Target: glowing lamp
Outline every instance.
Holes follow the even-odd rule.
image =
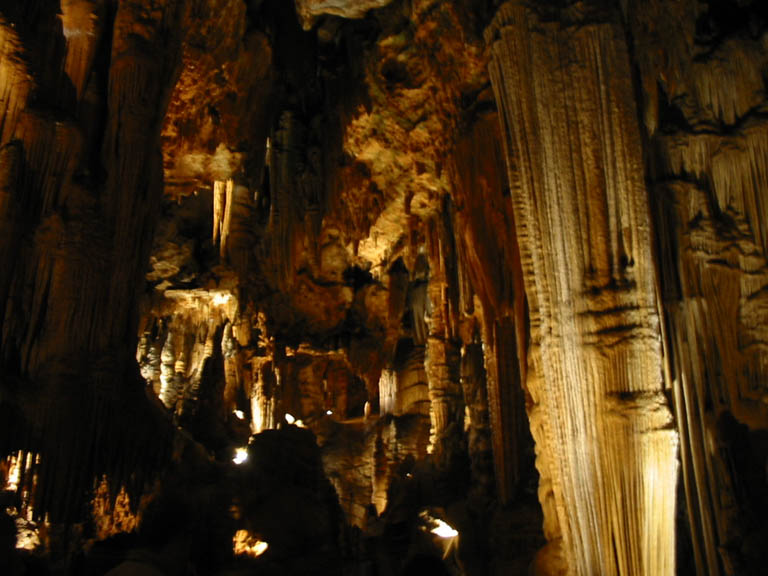
[[[240,447],[236,449],[235,455],[232,460],[234,464],[239,465],[247,461],[248,457],[248,453],[247,448]]]
[[[452,527],[443,521],[439,519],[435,519],[437,526],[436,526],[430,530],[431,533],[436,535],[441,538],[453,538],[458,536],[458,532]]]

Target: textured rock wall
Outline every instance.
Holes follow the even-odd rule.
[[[250,434],[283,426],[288,412],[313,432],[349,523],[379,537],[413,524],[422,507],[442,507],[463,531],[456,554],[466,574],[523,570],[540,538],[538,511],[532,501],[534,449],[546,547],[533,568],[540,573],[670,574],[673,570],[723,574],[760,573],[767,525],[765,360],[766,138],[765,130],[766,10],[756,1],[497,2],[250,0],[131,1],[41,0],[0,7],[0,452],[30,463],[16,495],[28,501],[55,521],[76,519],[88,489],[98,485],[99,523],[141,491],[148,469],[160,469],[174,423],[226,464]],[[410,551],[411,535],[389,541],[391,557]]]
[[[55,2],[6,3],[1,10],[3,46],[2,126],[3,174],[0,311],[3,430],[2,450],[20,449],[41,455],[32,507],[39,516],[49,512],[52,521],[69,520],[79,515],[94,475],[109,474],[119,486],[133,470],[133,488],[144,483],[147,466],[154,466],[168,439],[169,429],[157,421],[146,399],[126,342],[136,342],[137,281],[142,277],[150,249],[162,183],[159,133],[178,61],[183,5],[178,2],[123,2],[115,6],[100,2],[79,1]],[[147,413],[147,427],[127,435],[127,421]]]
[[[552,501],[542,497],[551,549],[562,544],[564,570],[577,574],[672,574],[675,566],[675,489],[677,478],[677,437],[664,391],[661,342],[647,192],[644,182],[641,143],[627,45],[618,12],[585,3],[558,9],[510,1],[502,6],[486,35],[493,54],[491,74],[502,121],[526,292],[530,309],[531,340],[527,384],[533,403],[529,411],[543,487],[551,487]]]
[[[768,421],[765,380],[766,239],[767,139],[765,70],[768,63],[768,13],[761,2],[656,3],[627,2],[625,14],[643,89],[641,103],[648,144],[648,162],[666,325],[666,357],[680,437],[684,506],[687,510],[692,546],[689,569],[700,574],[756,574],[762,571],[767,556],[756,543],[765,540],[766,428]]]

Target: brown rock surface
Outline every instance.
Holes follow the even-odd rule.
[[[765,353],[767,215],[766,67],[768,62],[768,13],[759,0],[588,1],[335,0],[34,0],[0,3],[0,475],[5,523],[0,566],[33,573],[47,565],[65,573],[103,574],[121,564],[170,573],[398,573],[425,560],[454,574],[760,574],[766,562],[768,427]],[[252,542],[269,542],[259,558],[238,555]],[[9,548],[17,524],[17,546],[39,546],[33,553]],[[444,520],[444,538],[431,531]]]
[[[533,402],[530,412],[541,476],[552,482],[553,506],[544,506],[545,517],[556,514],[564,551],[564,564],[575,574],[667,574],[673,572],[677,436],[664,392],[660,335],[647,195],[642,174],[640,132],[633,116],[634,102],[627,49],[618,13],[604,13],[587,5],[557,13],[512,2],[503,5],[488,33],[494,56],[491,73],[506,132],[512,194],[531,319],[531,356],[527,386]]]

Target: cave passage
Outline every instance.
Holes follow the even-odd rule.
[[[758,576],[768,561],[768,32],[768,14],[762,0],[359,0],[0,0],[0,574],[53,576],[316,575]]]

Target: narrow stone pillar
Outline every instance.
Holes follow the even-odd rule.
[[[437,466],[445,470],[450,467],[450,462],[464,449],[462,443],[464,411],[463,394],[460,382],[460,347],[455,336],[455,316],[457,308],[455,298],[457,279],[449,264],[454,261],[455,245],[452,228],[445,217],[430,221],[427,226],[427,251],[429,255],[429,281],[427,289],[430,304],[427,325],[428,331],[425,354],[425,369],[427,377],[431,425],[429,450],[434,453]]]

